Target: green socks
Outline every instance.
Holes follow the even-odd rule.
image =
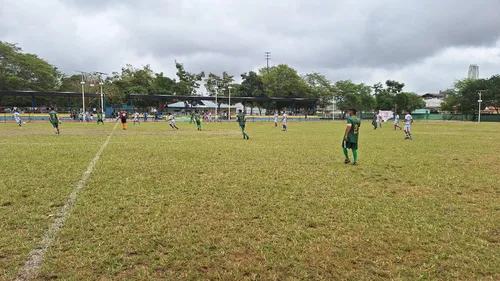
[[[346,160],[349,160],[348,152],[347,148],[343,148],[343,150],[345,157]]]
[[[354,159],[354,163],[357,163],[358,156],[357,151],[358,150],[354,149],[352,150]]]

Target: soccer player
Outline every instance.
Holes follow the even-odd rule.
[[[195,121],[197,126],[197,130],[200,131],[201,131],[201,117],[200,113],[196,110],[195,115]]]
[[[190,124],[193,123],[195,123],[195,112],[191,112],[191,115]]]
[[[406,135],[405,140],[407,139],[412,140],[412,136],[410,128],[413,122],[413,119],[409,112],[410,111],[406,111],[405,120],[406,121],[404,129],[405,135]]]
[[[144,121],[145,122],[147,122],[148,113],[145,112],[143,115]]]
[[[54,110],[54,107],[51,107],[50,110],[51,110],[49,113],[49,120],[53,127],[56,135],[58,135],[60,134],[59,127],[60,121],[58,117],[58,113]]]
[[[15,120],[18,124],[20,126],[22,126],[22,120],[21,120],[19,112],[16,110],[13,115],[13,116]]]
[[[98,112],[97,115],[97,124],[98,126],[100,122],[101,123],[104,125],[103,119],[103,115],[102,110]]]
[[[283,131],[287,131],[287,115],[286,113],[287,112],[283,113],[282,122]]]
[[[241,109],[239,109],[238,111],[239,113],[235,116],[237,117],[236,121],[238,122],[243,134],[243,139],[245,139],[249,140],[249,136],[246,134],[245,129],[246,118],[244,112],[243,114]]]
[[[371,124],[373,125],[375,131],[377,128],[377,118],[378,114],[376,112],[373,116]]]
[[[134,114],[133,124],[134,126],[136,122],[140,124],[139,118],[139,114],[136,110]]]
[[[279,127],[278,126],[278,119],[279,117],[278,112],[275,112],[274,115],[274,120],[275,128]]]
[[[396,113],[394,113],[394,130],[397,130],[398,127],[400,130],[402,129],[399,124],[399,115]]]
[[[208,122],[212,122],[213,121],[212,118],[212,113],[211,110],[208,114],[207,119],[208,117]]]
[[[356,109],[350,109],[349,112],[349,116],[347,121],[347,125],[343,140],[343,144],[342,145],[345,158],[344,164],[348,164],[351,162],[348,153],[348,149],[351,149],[353,154],[353,161],[354,159],[353,165],[358,165],[358,156],[357,152],[358,148],[358,137],[359,129],[361,122],[356,116]]]
[[[179,128],[176,126],[175,119],[174,115],[170,113],[167,114],[169,114],[169,118],[170,124],[169,124],[172,129],[174,129],[174,128],[178,130]]]
[[[380,112],[377,112],[376,122],[377,122],[378,127],[382,128],[382,122],[383,120],[381,114],[380,116]]]
[[[127,128],[127,113],[124,111],[122,111],[119,115],[119,117],[121,121],[123,130],[126,130]]]

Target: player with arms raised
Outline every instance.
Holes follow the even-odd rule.
[[[353,154],[353,161],[354,159],[353,165],[357,166],[358,164],[357,160],[358,160],[357,150],[358,148],[358,143],[359,129],[361,122],[356,116],[356,109],[349,109],[349,116],[347,121],[347,125],[342,144],[343,150],[345,157],[344,163],[349,165],[350,161],[348,153],[348,149],[351,149]]]
[[[405,120],[406,121],[404,129],[405,135],[406,135],[405,140],[407,139],[412,140],[411,128],[412,122],[413,124],[413,119],[409,112],[410,111],[406,111]]]

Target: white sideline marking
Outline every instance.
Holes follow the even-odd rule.
[[[90,163],[87,169],[83,174],[82,177],[69,196],[61,210],[56,216],[56,218],[44,235],[40,245],[29,253],[28,258],[23,267],[19,271],[18,276],[14,281],[24,281],[31,280],[36,277],[42,264],[44,256],[48,249],[53,243],[58,233],[63,226],[70,215],[71,211],[79,193],[84,187],[93,170],[95,165],[108,144],[118,123],[116,124],[106,140],[103,144]]]

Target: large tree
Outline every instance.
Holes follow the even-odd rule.
[[[178,78],[178,81],[176,87],[176,94],[189,96],[192,95],[196,95],[197,91],[200,87],[200,83],[205,76],[205,74],[203,71],[199,73],[193,73],[187,72],[184,68],[183,64],[176,61],[175,64],[177,70],[176,74]]]
[[[252,97],[262,97],[266,95],[265,91],[265,87],[261,76],[259,76],[256,72],[250,71],[251,72],[241,74],[242,81],[239,87],[237,94],[241,96]],[[265,106],[264,102],[251,102],[246,105],[251,106],[251,110],[250,114],[253,114],[253,107],[258,106],[260,113],[263,106]]]
[[[368,111],[373,109],[375,105],[375,100],[371,94],[371,87],[362,83],[360,84],[356,84],[349,80],[340,80],[335,83],[333,87],[334,95],[335,102],[338,109],[342,110],[342,112],[347,112],[350,108],[354,108],[360,110]]]
[[[209,73],[207,77],[204,81],[205,83],[204,87],[206,89],[210,96],[214,96],[217,92],[217,95],[225,95],[223,94],[227,92],[227,90],[230,85],[231,87],[234,80],[234,76],[230,75],[226,72],[224,71],[221,76],[219,76],[213,73]]]
[[[262,68],[258,71],[261,77],[264,84],[265,90],[266,95],[270,97],[303,97],[309,95],[309,88],[300,76],[296,70],[289,66],[285,64],[281,64],[268,68]]]
[[[53,66],[46,61],[38,57],[37,55],[23,52],[21,48],[14,44],[0,41],[0,90],[25,90],[48,91],[52,91],[57,90],[58,85],[58,81],[61,75],[57,68]]]
[[[333,86],[331,82],[323,75],[317,72],[313,72],[302,76],[303,79],[308,86],[310,90],[311,97],[319,99],[318,105],[323,108],[331,104],[334,94]]]
[[[465,79],[456,81],[454,85],[453,89],[448,90],[449,93],[444,100],[442,108],[446,111],[469,113],[477,112],[478,106],[479,92],[482,92],[483,103],[485,106],[497,104],[498,94],[496,93],[497,77],[494,76],[488,79]]]

